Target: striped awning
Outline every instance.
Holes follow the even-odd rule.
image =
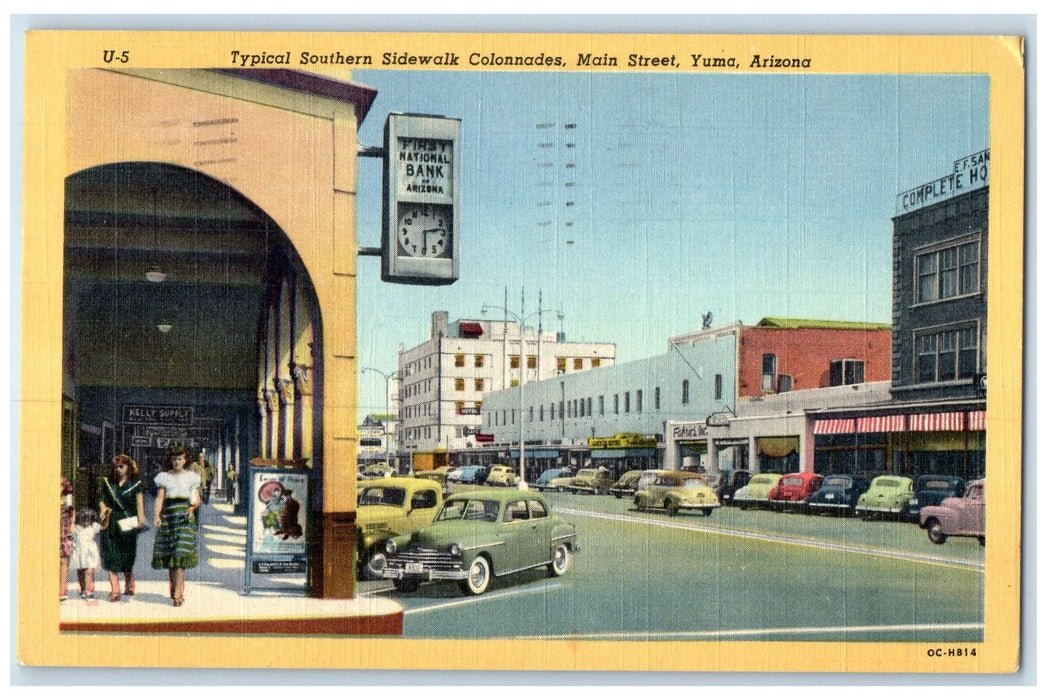
[[[917,432],[935,432],[962,431],[964,427],[965,412],[950,412],[948,413],[914,414],[909,416],[909,430]]]
[[[838,419],[816,420],[814,427],[814,434],[819,435],[836,434],[853,433],[855,429],[855,419],[851,418],[847,419]]]
[[[974,431],[982,431],[986,430],[986,413],[983,409],[982,411],[972,411],[968,413],[968,429]]]
[[[890,415],[888,416],[874,416],[860,417],[857,419],[856,430],[859,433],[904,432],[905,428],[905,415]]]

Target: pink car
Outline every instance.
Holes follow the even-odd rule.
[[[923,507],[920,511],[920,526],[927,530],[929,538],[934,544],[943,544],[949,536],[977,537],[980,544],[985,546],[985,478],[968,483],[963,497],[946,498],[940,505]]]

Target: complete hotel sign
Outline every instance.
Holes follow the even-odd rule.
[[[937,179],[906,191],[898,195],[896,205],[896,215],[904,214],[988,185],[989,175],[989,148],[959,159],[954,162],[952,172]]]

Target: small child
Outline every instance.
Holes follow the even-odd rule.
[[[95,570],[100,564],[100,554],[96,537],[103,527],[95,518],[95,512],[90,508],[82,508],[77,511],[76,522],[73,533],[73,551],[70,560],[71,567],[76,569],[82,597],[88,600],[94,599],[94,588]]]

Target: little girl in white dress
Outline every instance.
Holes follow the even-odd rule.
[[[86,599],[92,599],[94,595],[94,589],[95,569],[100,566],[100,553],[97,540],[97,535],[102,529],[102,525],[95,520],[95,512],[89,508],[82,508],[77,511],[75,524],[72,537],[73,541],[73,550],[70,560],[70,568],[76,569],[82,597]]]

